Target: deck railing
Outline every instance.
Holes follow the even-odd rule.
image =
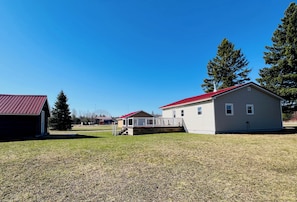
[[[182,118],[164,118],[146,117],[131,117],[133,118],[129,118],[125,121],[126,123],[123,127],[163,127],[182,127],[183,125],[183,123]]]

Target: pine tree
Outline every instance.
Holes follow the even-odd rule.
[[[248,75],[252,69],[247,68],[248,62],[239,48],[239,50],[235,49],[233,44],[225,38],[218,47],[217,56],[207,63],[207,71],[209,78],[204,79],[204,84],[203,82],[202,87],[205,92],[213,92],[214,88],[219,89],[230,87],[235,85],[244,83],[245,81],[249,81]]]
[[[59,94],[55,103],[55,105],[52,110],[52,116],[50,119],[49,123],[51,127],[55,130],[70,130],[72,127],[71,122],[71,118],[70,114],[69,106],[67,103],[68,100],[66,96],[62,90]]]
[[[271,66],[269,67],[265,67],[259,71],[259,76],[262,77],[257,79],[261,86],[263,86],[281,96],[286,100],[283,104],[283,111],[286,113],[292,113],[297,110],[297,43],[297,6],[295,3],[291,3],[285,12],[283,20],[281,19],[282,23],[278,27],[273,34],[272,41],[272,46],[266,46],[267,52],[264,52],[264,59],[266,64]]]

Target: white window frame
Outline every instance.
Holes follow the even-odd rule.
[[[198,115],[202,115],[202,108],[203,107],[199,106],[197,108],[197,113]]]
[[[254,105],[252,104],[246,104],[246,114],[249,115],[254,115]],[[249,113],[249,107],[251,107],[251,111],[253,112]]]
[[[225,103],[225,115],[228,116],[233,116],[234,114],[234,110],[233,103]],[[231,113],[227,113],[228,109],[228,106],[231,106]]]

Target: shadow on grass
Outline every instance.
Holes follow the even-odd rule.
[[[48,135],[41,138],[48,140],[49,139],[78,139],[93,138],[101,138],[103,137],[93,136],[88,135],[74,134],[52,134]]]
[[[297,127],[292,127],[288,126],[290,127],[284,127],[282,130],[278,131],[255,131],[251,132],[235,133],[229,133],[232,134],[243,134],[260,135],[291,135],[296,134],[297,136]]]
[[[101,128],[97,129],[99,128],[84,128],[82,129],[71,129],[71,131],[81,132],[82,131],[110,131],[113,129],[109,128],[105,128],[107,129]]]
[[[51,135],[47,135],[38,137],[2,137],[0,138],[0,142],[5,142],[18,141],[22,141],[39,140],[53,140],[66,139],[64,140],[71,139],[79,139],[96,138],[102,138],[102,137],[86,135],[76,134],[49,134]]]
[[[272,132],[269,134],[277,134],[286,135],[293,134],[297,134],[297,127],[285,127],[280,131]]]

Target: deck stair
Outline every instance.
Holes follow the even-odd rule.
[[[117,134],[120,135],[128,135],[128,128],[124,128]]]

